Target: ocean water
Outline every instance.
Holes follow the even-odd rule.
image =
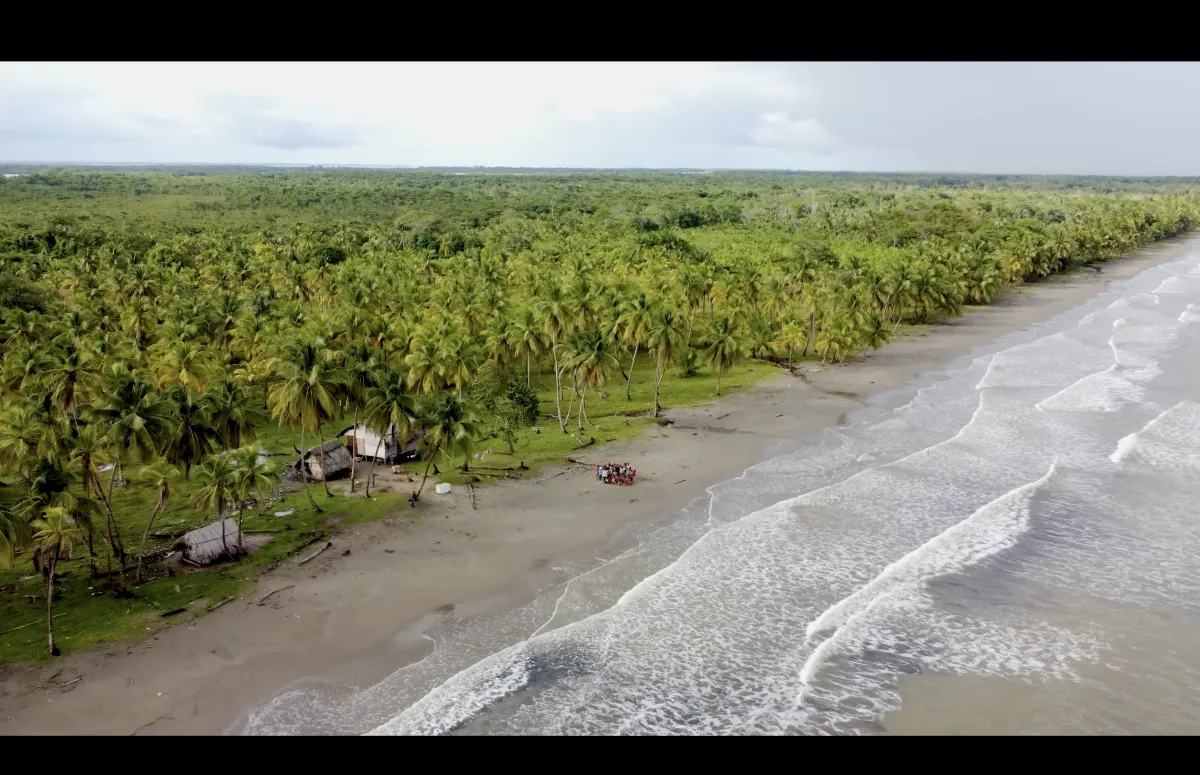
[[[1200,252],[1143,273],[1078,309],[977,351],[915,385],[877,398],[846,425],[779,448],[768,460],[713,488],[676,518],[624,538],[591,565],[559,568],[563,580],[521,608],[459,621],[429,631],[427,656],[363,690],[315,686],[294,688],[253,711],[237,730],[249,734],[877,734],[906,701],[901,676],[1008,682],[1040,697],[1038,710],[1005,720],[1003,732],[1200,733],[1200,468]],[[974,719],[967,731],[997,731],[1005,693],[984,697],[964,688],[953,712]],[[940,731],[937,713],[908,724],[931,734]]]

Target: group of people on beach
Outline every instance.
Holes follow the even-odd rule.
[[[627,464],[619,463],[609,463],[596,466],[596,473],[598,481],[606,484],[625,485],[633,485],[636,475],[636,469]]]

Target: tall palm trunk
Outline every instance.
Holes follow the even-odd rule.
[[[302,422],[301,427],[301,437],[299,466],[302,480],[302,486],[315,513],[321,513],[322,509],[317,505],[309,490],[306,466],[304,458],[305,450],[305,428]]]
[[[375,449],[374,455],[371,460],[364,497],[370,498],[370,487],[374,473],[374,469],[380,448],[382,447],[383,441],[383,436],[381,435]]]
[[[142,570],[146,544],[154,521],[160,511],[164,505],[164,499],[160,490],[160,497],[145,529],[139,550],[139,554],[135,574],[135,582],[142,585],[143,581]]]
[[[107,494],[99,487],[99,482],[96,483],[106,509],[107,526],[110,548],[118,560],[122,576],[123,577],[126,571],[125,554],[116,522],[111,507],[110,496],[118,465],[115,464],[113,470],[110,475],[109,490]]]
[[[561,402],[561,378],[557,354],[557,345],[556,340],[552,340],[552,353],[555,377],[556,410],[557,418],[560,425],[560,429],[565,435],[565,422],[562,415]]]
[[[221,535],[223,549],[227,557],[229,553],[226,534],[225,517],[225,510],[224,495],[218,496],[217,509],[218,520],[221,526]]]
[[[807,356],[807,353],[814,343],[815,339],[815,312],[810,311],[809,320],[809,327],[808,336],[802,356],[803,357]]]
[[[582,431],[584,427],[585,422],[590,425],[590,420],[586,418],[585,404],[587,389],[587,384],[585,382],[581,391],[579,410],[579,430]]]
[[[526,371],[527,381],[527,388],[531,386],[531,378],[530,374],[531,368],[531,352],[527,349],[526,356],[526,363],[527,367]]]
[[[436,449],[431,451],[423,474],[421,483],[417,491],[418,499],[425,484],[437,450]]]
[[[631,360],[630,370],[627,376],[627,396],[626,394],[627,401],[631,400],[630,390],[633,371],[640,344],[640,341],[635,341],[635,346]]]
[[[354,414],[354,425],[355,431],[354,442],[354,448],[351,455],[351,465],[349,491],[352,494],[355,490],[355,473],[356,467],[355,465],[358,451],[357,448],[357,431],[359,409],[356,404]]]
[[[661,407],[659,403],[659,395],[661,382],[665,371],[661,356],[656,359],[656,368],[654,386],[654,404],[653,417],[657,418],[661,412]]]
[[[48,635],[48,643],[49,651],[52,656],[58,656],[60,652],[55,643],[53,625],[52,603],[54,591],[54,579],[57,562],[57,556],[58,546],[54,546],[54,553],[48,564],[48,573],[46,577],[45,595],[46,599]]]
[[[90,517],[84,524],[89,561],[90,578],[96,578],[98,574],[94,544],[94,526]],[[90,498],[91,470],[91,460],[89,455],[84,455],[81,460],[83,472],[82,488],[85,498]]]
[[[329,497],[333,497],[327,486],[328,476],[328,471],[326,455],[323,449],[323,437],[321,431],[321,423],[318,422],[317,432],[319,444],[317,448],[321,450],[320,455],[322,474],[321,480],[325,493]]]
[[[568,410],[566,418],[564,420],[564,434],[565,432],[565,425],[569,423],[570,418],[573,412],[574,402],[574,397],[578,392],[577,386],[578,384],[578,374],[573,372],[573,379],[571,391],[572,393],[572,398],[568,405]]]
[[[720,392],[721,372],[720,368],[718,368],[716,378],[716,395],[720,397]]]

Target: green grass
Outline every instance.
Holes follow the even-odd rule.
[[[344,526],[369,522],[394,513],[407,516],[407,488],[373,492],[371,500],[363,497],[361,488],[350,498],[337,491],[329,498],[318,483],[309,488],[324,513],[315,514],[303,492],[289,494],[260,514],[247,514],[242,527],[249,533],[270,533],[271,541],[243,560],[200,571],[157,578],[135,589],[137,597],[115,599],[109,594],[95,595],[107,588],[105,579],[89,579],[87,548],[81,540],[70,559],[59,563],[61,599],[54,603],[56,641],[63,655],[103,644],[136,640],[169,625],[192,619],[229,596],[243,595],[263,571],[299,550],[319,532],[328,532],[334,522]],[[514,473],[528,477],[545,464],[560,464],[579,450],[579,440],[595,439],[597,444],[635,439],[652,421],[653,364],[650,358],[638,358],[628,402],[619,372],[601,391],[589,391],[586,411],[592,424],[580,432],[574,412],[566,435],[556,425],[552,375],[533,375],[541,404],[540,434],[527,427],[519,433],[511,456],[504,441],[494,438],[478,440],[476,451],[492,449],[492,454],[471,464],[498,469],[526,465],[529,470]],[[47,660],[45,608],[41,575],[34,576],[28,558],[19,557],[15,569],[0,574],[0,631],[13,630],[0,635],[0,664]],[[158,493],[154,489],[138,483],[133,469],[125,471],[132,484],[114,491],[113,509],[127,553],[135,556]],[[716,376],[707,370],[685,379],[673,369],[664,377],[659,401],[666,410],[714,401]],[[167,507],[156,517],[153,533],[175,534],[211,523],[215,515],[198,513],[190,498],[198,487],[194,480],[178,484]],[[735,394],[778,372],[777,366],[748,360],[722,377],[722,397]],[[281,456],[273,459],[282,466],[294,460],[293,445],[299,446],[299,431],[270,424],[259,431],[257,444]],[[462,486],[468,481],[485,485],[499,480],[484,470],[464,474],[443,458],[436,460],[441,475],[429,479]],[[106,544],[98,532],[95,543],[100,570],[107,568]],[[327,425],[325,440],[352,423],[352,415]],[[412,461],[404,467],[418,478],[424,469],[424,461]],[[150,538],[148,550],[173,543],[173,537]],[[276,517],[273,512],[294,509],[288,517]],[[159,615],[181,608],[188,610],[165,618]],[[129,561],[130,582],[135,560]],[[163,573],[161,568],[151,568],[151,574]],[[306,446],[317,443],[306,436]]]

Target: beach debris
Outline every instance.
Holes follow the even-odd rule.
[[[390,548],[386,549],[384,549],[385,553],[389,553],[390,554],[395,552],[395,550]]]
[[[576,469],[581,466],[577,465],[573,468],[564,469],[564,470],[535,481],[534,483],[540,483],[564,474]],[[568,458],[568,461],[573,462],[570,458]]]
[[[274,512],[275,517],[285,517],[289,516],[295,512],[294,508],[288,509]]]
[[[173,609],[159,614],[160,617],[166,617],[187,611],[186,607],[181,607],[179,608]]]
[[[208,608],[208,612],[214,611],[234,599],[234,596],[227,596],[226,598]]]
[[[718,420],[719,420],[729,416],[731,413],[727,412],[713,419]]]
[[[673,484],[678,484],[682,483],[686,481],[686,479],[682,479],[677,481]]]
[[[350,549],[346,549],[341,555],[343,557],[349,556],[351,554],[351,550]]]
[[[15,627],[11,629],[0,632],[0,635],[2,635],[31,626],[34,624],[44,623],[43,621],[39,620]],[[57,618],[61,616],[65,615],[65,613],[59,613],[61,614],[56,614],[51,618]]]
[[[451,485],[448,483],[438,483],[435,488],[435,492],[438,494],[449,494],[451,491]]]
[[[474,488],[472,484],[468,483],[467,487],[470,494],[472,507],[473,510],[477,510],[476,498]]]
[[[265,595],[257,601],[257,605],[263,605],[266,600],[272,596],[288,589],[293,588],[296,584],[290,584],[270,592]]]
[[[302,564],[306,563],[320,554],[326,550],[332,547],[332,542],[328,541],[322,548],[302,559],[297,562],[297,564]]]

